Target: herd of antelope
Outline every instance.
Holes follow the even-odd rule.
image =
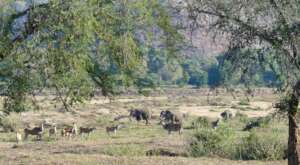
[[[170,135],[172,131],[173,132],[178,132],[180,135],[182,132],[182,121],[185,116],[179,115],[169,110],[164,110],[166,111],[161,111],[160,116],[160,120],[159,124],[161,124],[163,129],[167,130]],[[57,138],[58,133],[58,129],[55,123],[48,124],[44,121],[39,127],[29,128],[24,128],[24,140],[27,140],[29,135],[36,136],[36,140],[42,140],[42,136],[45,131],[45,124],[48,128],[49,137],[53,137]],[[76,136],[85,134],[89,135],[97,129],[94,127],[80,127],[78,128],[75,122],[71,126],[67,126],[61,129],[61,137],[67,137],[71,138]],[[132,118],[138,121],[145,120],[146,125],[150,124],[151,114],[149,111],[141,109],[133,109],[129,111],[129,116],[119,116],[113,120],[119,120],[125,117],[129,117],[130,121]],[[115,136],[119,129],[123,128],[125,126],[122,124],[118,124],[120,125],[107,126],[105,130],[108,135],[114,134]],[[22,135],[20,131],[16,131],[16,142],[19,143],[22,139]],[[224,118],[231,117],[232,113],[224,112],[220,115]],[[213,122],[213,128],[217,127],[220,121],[219,119],[215,122]]]
[[[79,131],[76,124],[74,122],[72,126],[68,126],[61,129],[61,136],[64,137],[74,137],[79,134],[80,135],[87,134],[89,137],[90,133],[91,133],[97,129],[94,127],[79,127]],[[29,135],[34,136],[36,136],[37,141],[38,140],[42,140],[42,135],[44,134],[45,130],[45,122],[42,122],[41,126],[32,128],[31,129],[27,128],[24,129],[24,140],[27,140]],[[54,137],[56,138],[58,134],[58,129],[55,123],[53,123],[48,130],[49,136],[50,137]],[[16,142],[18,143],[22,141],[22,134],[19,132],[21,131],[16,131]]]

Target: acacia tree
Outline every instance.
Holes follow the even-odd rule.
[[[279,75],[283,76],[284,83],[281,88],[285,96],[279,107],[283,111],[287,112],[289,123],[288,156],[288,163],[292,165],[296,164],[300,164],[300,132],[298,128],[298,121],[295,119],[298,112],[298,108],[300,96],[300,76],[299,78],[300,69],[300,4],[299,0],[246,0],[242,1],[236,0],[187,0],[186,6],[189,11],[189,15],[194,21],[194,25],[209,25],[208,29],[216,35],[223,35],[228,40],[228,48],[231,50],[239,50],[248,49],[257,51],[251,54],[243,54],[237,53],[228,55],[227,60],[234,64],[235,70],[240,70],[245,74],[249,73],[249,67],[256,63],[267,63]]]
[[[113,84],[119,80],[114,78],[110,68],[121,75],[122,81],[129,85],[134,84],[134,77],[143,66],[144,55],[143,48],[147,47],[151,47],[151,35],[153,35],[153,26],[167,34],[165,40],[167,45],[171,47],[174,42],[177,35],[170,24],[169,18],[164,8],[159,5],[159,1],[155,0],[142,1],[138,0],[129,1],[125,0],[91,0],[87,1],[69,0],[42,0],[32,1],[33,4],[28,4],[30,1],[19,1],[15,2],[9,1],[1,1],[0,8],[0,64],[1,88],[6,96],[4,107],[8,112],[13,111],[21,112],[27,109],[25,102],[34,101],[33,96],[44,89],[55,89],[57,98],[64,106],[67,109],[76,102],[80,102],[89,97],[95,87],[100,87],[104,95],[114,93]],[[142,40],[143,36],[147,39]]]

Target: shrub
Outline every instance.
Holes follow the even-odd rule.
[[[226,151],[232,146],[229,142],[228,140],[232,139],[235,135],[234,131],[225,125],[221,125],[216,129],[218,130],[208,129],[203,129],[198,131],[194,134],[194,138],[190,144],[189,152],[191,156],[197,157],[204,156],[213,155],[224,156],[228,153],[224,151]]]
[[[270,126],[271,117],[267,116],[268,117],[261,117],[254,120],[251,120],[248,122],[243,130],[246,131],[248,131],[254,128],[266,128]]]
[[[281,137],[274,133],[263,136],[259,136],[256,132],[251,132],[249,136],[242,139],[242,143],[238,146],[237,147],[236,155],[235,159],[252,160],[279,160],[284,158],[285,156],[285,151],[287,148],[287,144]]]
[[[204,130],[200,132],[199,132],[194,135],[195,139],[190,143],[190,152],[191,156],[197,157],[210,155],[215,154],[217,153],[214,153],[220,149],[221,149],[220,142],[222,141],[222,137],[214,131],[212,130]]]
[[[21,118],[20,114],[14,113],[9,113],[11,114],[5,117],[1,118],[0,123],[0,124],[3,128],[5,132],[12,132],[17,130],[21,128]]]
[[[238,111],[237,110],[235,117],[235,118],[239,119],[239,121],[244,123],[248,122],[249,119],[247,115],[242,113]]]
[[[237,133],[226,124],[228,123],[223,123],[216,130],[210,129],[199,129],[193,136],[193,138],[189,146],[188,151],[189,155],[194,157],[209,156],[213,155],[218,156],[229,159],[238,160],[278,160],[282,159],[286,156],[285,151],[287,148],[287,140],[286,142],[287,137],[284,137],[285,133],[281,132],[276,129],[269,129],[261,128],[251,131],[249,135],[245,137],[245,134]]]
[[[206,128],[210,127],[210,123],[208,119],[205,117],[199,117],[192,122],[192,127],[197,129],[198,128]]]

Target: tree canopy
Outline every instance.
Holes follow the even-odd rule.
[[[253,75],[252,67],[258,64],[265,64],[278,75],[282,76],[283,83],[281,85],[284,95],[282,102],[278,107],[283,111],[287,112],[289,121],[289,139],[288,160],[289,164],[300,164],[300,146],[298,134],[298,123],[296,119],[300,96],[300,81],[299,77],[300,67],[300,56],[299,52],[300,46],[300,4],[299,0],[247,0],[243,1],[231,0],[226,1],[218,0],[188,0],[186,6],[190,12],[190,17],[194,20],[195,24],[204,24],[209,25],[208,29],[216,35],[222,35],[228,39],[228,48],[232,51],[243,51],[240,53],[232,53],[227,55],[227,60],[233,64],[233,70],[242,70],[241,78],[244,78],[246,83],[249,76]],[[242,52],[254,50],[254,53],[244,53]]]
[[[0,7],[0,56],[1,60],[0,65],[1,83],[3,91],[7,96],[5,103],[6,111],[22,111],[26,108],[24,102],[33,100],[29,96],[33,96],[46,88],[56,89],[58,99],[63,102],[66,108],[74,103],[82,101],[90,95],[95,87],[100,87],[105,95],[114,94],[114,83],[121,81],[127,85],[135,84],[135,75],[140,74],[145,66],[144,56],[149,48],[153,47],[152,37],[155,29],[159,29],[164,34],[160,41],[170,49],[180,36],[172,26],[167,13],[157,0],[136,0],[132,1],[122,0],[98,0],[82,1],[72,0],[68,1],[60,0],[50,0],[48,1],[21,1],[15,2],[6,0]]]

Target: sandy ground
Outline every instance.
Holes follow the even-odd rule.
[[[205,103],[199,104],[194,102],[194,100],[189,101],[189,98],[185,98],[190,102],[185,104],[185,101],[179,102],[175,99],[169,96],[161,96],[159,97],[148,97],[126,98],[118,98],[110,102],[109,99],[102,97],[96,97],[92,99],[86,103],[75,108],[73,112],[64,112],[60,106],[53,107],[54,104],[48,103],[50,102],[46,100],[50,100],[53,98],[37,97],[43,103],[40,103],[41,111],[32,111],[26,112],[21,114],[22,120],[28,125],[33,125],[40,122],[45,119],[50,120],[57,123],[71,124],[73,122],[78,122],[83,123],[87,120],[92,120],[97,118],[97,116],[105,115],[109,115],[113,117],[113,118],[122,115],[128,115],[128,110],[135,107],[143,108],[149,109],[154,115],[158,116],[161,111],[167,109],[174,110],[183,114],[188,114],[192,116],[205,116],[211,118],[220,118],[220,113],[226,110],[230,110],[234,114],[238,112],[245,114],[249,117],[262,117],[274,112],[275,111],[272,107],[272,102],[266,101],[252,101],[247,105],[238,105],[239,101],[231,101],[225,105],[222,106],[208,105]],[[162,102],[164,104],[156,104]],[[203,97],[201,101],[203,102]]]

